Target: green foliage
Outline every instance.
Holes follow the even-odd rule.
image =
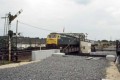
[[[100,42],[108,42],[108,40],[103,40]]]

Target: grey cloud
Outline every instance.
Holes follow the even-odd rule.
[[[90,3],[91,0],[73,0],[76,2],[82,4],[86,4]]]
[[[105,9],[107,7],[115,7],[116,9],[115,3],[119,3],[119,0],[116,1],[118,2],[114,2],[115,6],[112,3],[113,0],[105,0],[104,4],[103,3],[104,0],[33,0],[19,0],[21,1],[13,0],[13,2],[12,2],[9,0],[0,0],[3,2],[0,2],[0,11],[1,9],[0,17],[3,17],[6,13],[11,12],[11,14],[16,14],[16,12],[22,8],[23,10],[22,14],[16,19],[12,22],[11,26],[12,30],[16,31],[15,30],[16,22],[17,19],[22,22],[27,23],[31,25],[36,26],[42,28],[48,29],[56,31],[60,31],[62,32],[64,26],[65,28],[65,32],[79,32],[88,33],[89,35],[88,34],[89,39],[109,39],[110,36],[114,36],[113,39],[119,38],[119,36],[118,34],[120,30],[119,26],[120,24],[120,16],[116,15],[112,16],[112,13],[115,11],[110,12]],[[50,32],[45,31],[38,29],[31,28],[25,25],[23,25],[19,23],[19,29],[18,31],[22,33],[24,36],[37,37],[46,37]],[[1,19],[0,22],[0,35],[3,35],[4,27],[4,20]],[[110,5],[108,5],[108,1],[110,3],[112,4]]]

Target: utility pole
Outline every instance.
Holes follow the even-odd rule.
[[[16,26],[16,56],[17,54],[17,42],[18,30],[18,21],[17,19]]]
[[[79,33],[79,55],[81,52],[81,38]]]
[[[11,37],[9,35],[12,33],[8,32],[8,41],[9,39],[8,44],[9,48],[8,48],[9,50],[8,54],[9,52],[9,63],[11,60]],[[10,31],[10,24],[8,27],[8,31]]]
[[[1,17],[1,19],[5,19],[4,26],[4,32],[3,36],[7,35],[7,22],[8,18],[6,13],[5,17]]]

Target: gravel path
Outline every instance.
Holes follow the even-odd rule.
[[[95,52],[91,52],[90,54],[93,55],[112,55],[116,56],[116,52],[114,51],[99,51]]]
[[[106,59],[102,58],[93,58],[89,60],[86,59],[86,57],[75,56],[71,56],[61,57],[53,56],[51,57],[50,57],[42,61],[29,64],[14,68],[0,69],[0,80],[102,80],[100,79],[105,78],[106,72],[105,68],[108,66],[108,61]]]

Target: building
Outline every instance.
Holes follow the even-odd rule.
[[[23,37],[18,37],[16,40],[16,37],[12,37],[14,38],[11,38],[11,41],[12,47],[16,47],[17,44],[17,48],[24,49],[24,48],[33,47],[45,47],[46,42],[46,38],[41,38],[35,37],[37,38]],[[0,36],[0,47],[4,47],[8,46],[8,37],[6,36]]]

